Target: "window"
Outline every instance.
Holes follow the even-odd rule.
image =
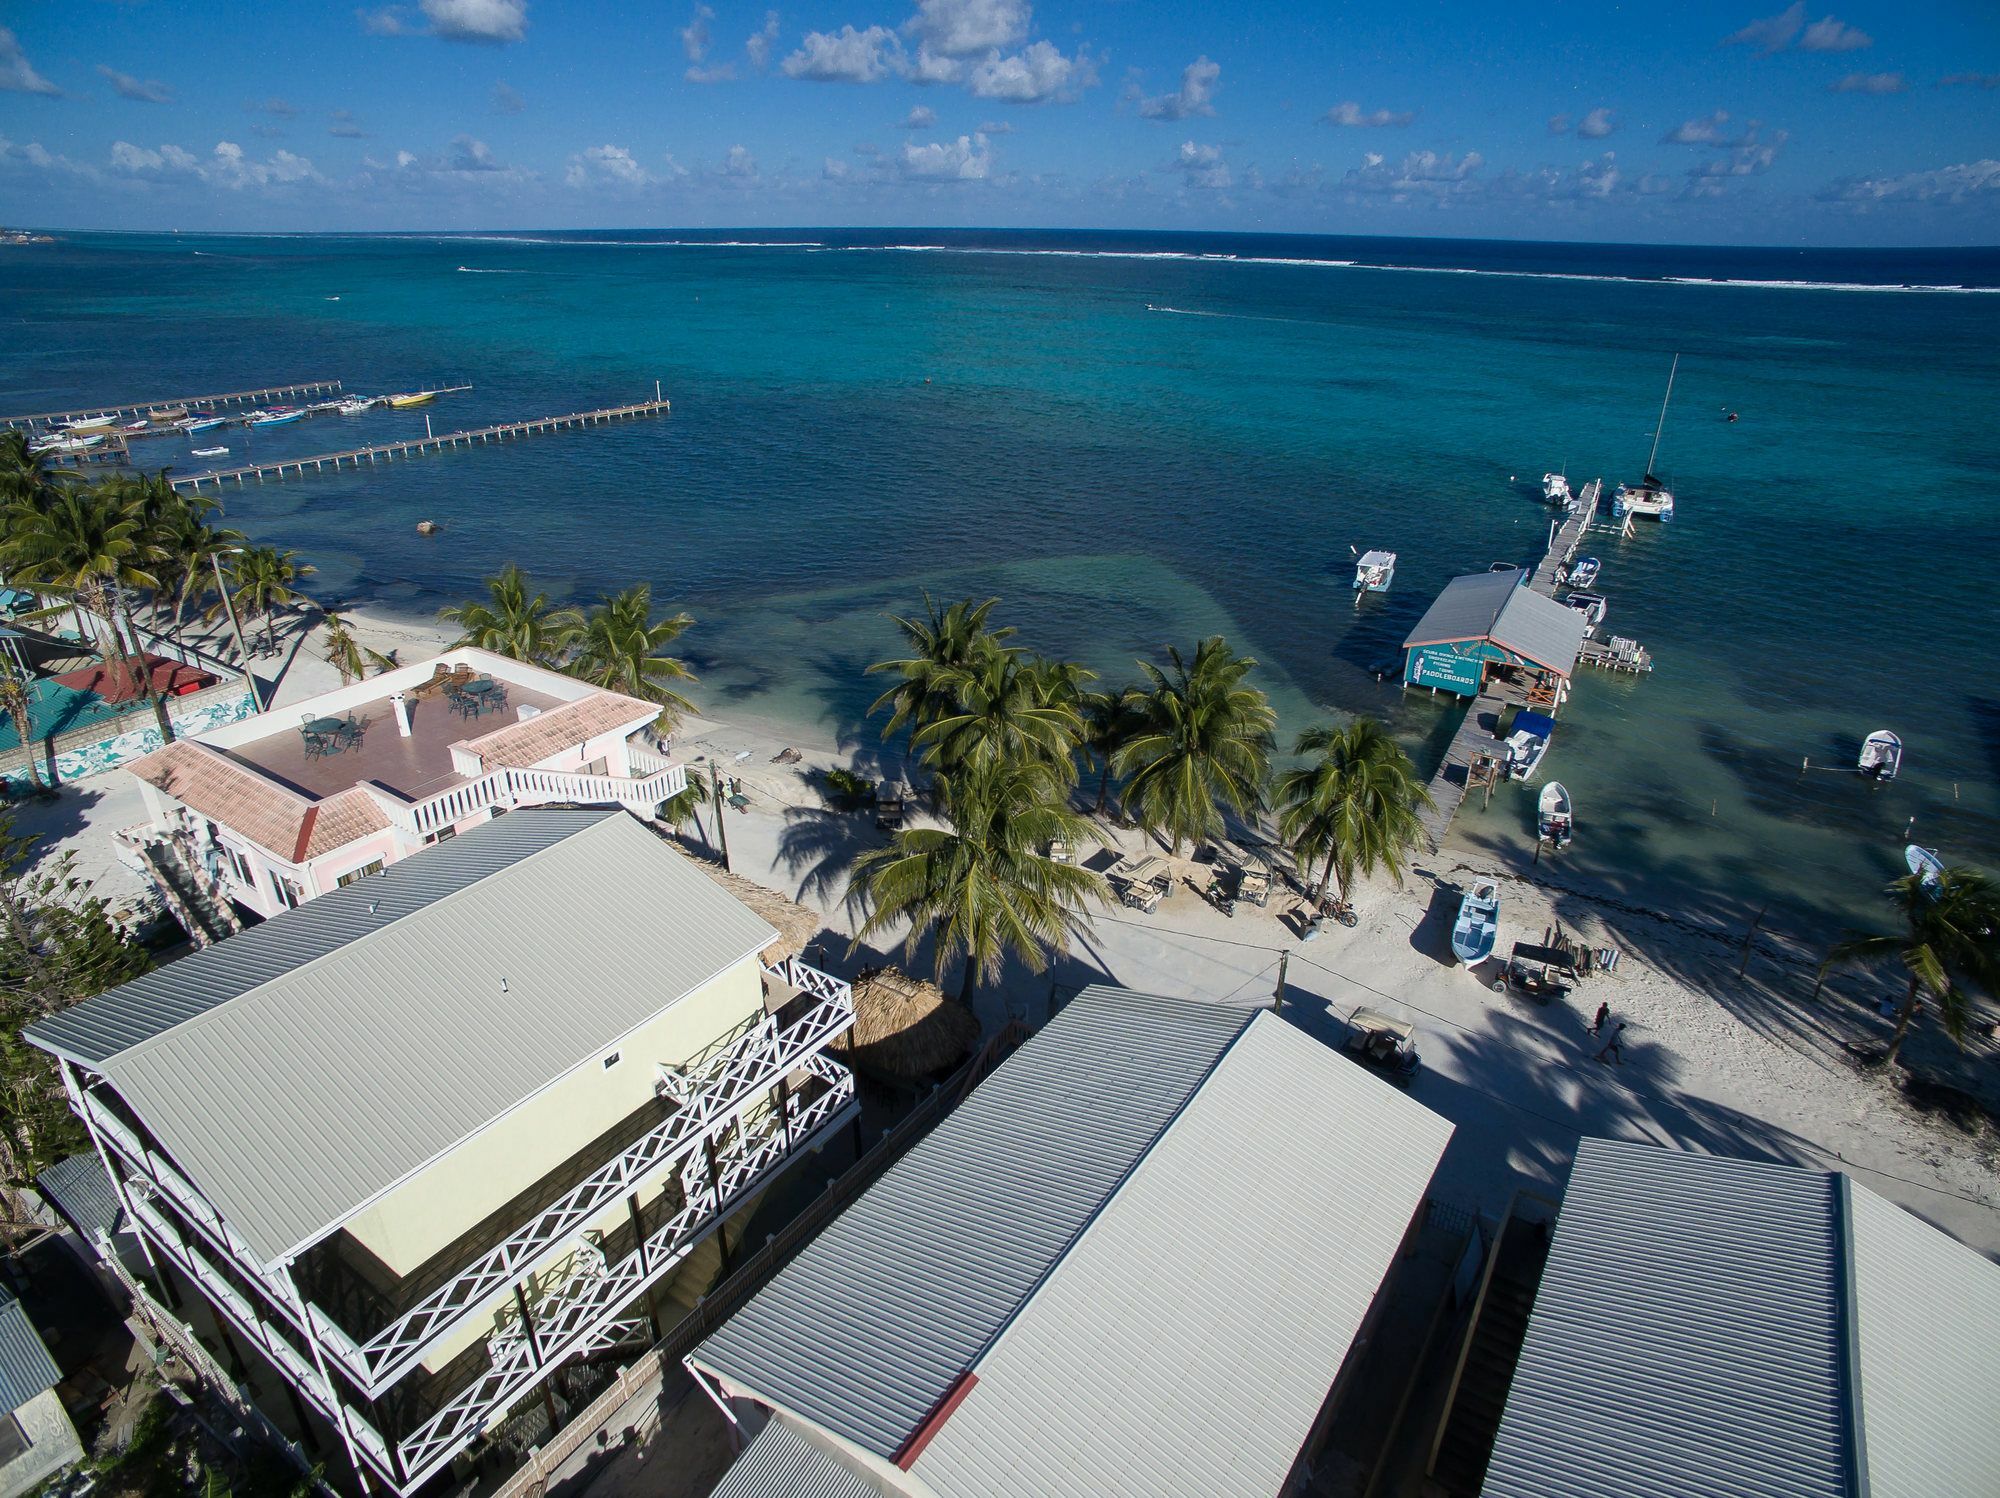
[[[220,845],[225,856],[234,879],[244,888],[254,890],[256,886],[255,872],[245,853],[225,843]]]
[[[622,1056],[622,1052],[613,1052],[604,1058],[602,1062],[603,1069],[608,1070],[618,1064]]]
[[[382,872],[385,866],[385,860],[378,858],[370,863],[350,871],[338,877],[336,881],[336,887],[345,887],[350,884],[370,875]]]
[[[583,766],[581,773],[590,776],[604,776],[608,774],[608,758],[600,757]]]
[[[454,838],[457,834],[456,824],[447,824],[424,838],[425,845],[434,845]]]
[[[294,880],[281,876],[274,876],[274,885],[277,901],[283,909],[294,909],[302,903],[304,898],[302,889]]]

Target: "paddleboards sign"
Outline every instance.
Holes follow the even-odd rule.
[[[1447,647],[1421,647],[1410,652],[1406,681],[1413,685],[1438,688],[1469,697],[1476,696],[1480,690],[1484,661],[1480,658],[1457,655]]]

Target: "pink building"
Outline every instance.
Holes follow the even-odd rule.
[[[648,733],[658,706],[479,649],[461,648],[170,745],[125,767],[141,780],[151,819],[129,834],[166,901],[198,941],[225,935],[238,924],[232,905],[262,917],[273,916],[518,806],[557,803],[622,806],[648,817],[687,786],[685,768],[653,750]]]

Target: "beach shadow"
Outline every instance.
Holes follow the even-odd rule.
[[[1440,876],[1419,870],[1418,876],[1433,879],[1433,888],[1422,915],[1410,932],[1409,943],[1412,949],[1430,958],[1440,966],[1449,967],[1457,965],[1451,946],[1451,935],[1464,889]]]
[[[886,845],[889,836],[875,827],[872,814],[867,808],[852,810],[787,806],[778,840],[777,861],[796,882],[792,898],[831,905],[838,896],[840,904],[850,912],[858,910],[855,891],[848,885],[848,874],[855,859],[864,851]]]

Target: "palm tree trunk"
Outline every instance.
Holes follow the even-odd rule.
[[[115,612],[115,603],[109,589],[99,584],[92,592],[93,611],[101,614],[107,624],[112,652],[127,684],[135,686],[152,711],[165,744],[175,743],[175,735],[163,702],[153,687],[150,670],[144,658],[143,641],[136,669],[124,641]]]
[[[41,773],[36,746],[33,739],[31,718],[21,702],[13,701],[9,703],[9,714],[15,727],[17,738],[24,752],[27,770],[32,789],[38,794],[46,789]]]
[[[1316,910],[1324,898],[1333,873],[1334,853],[1330,848],[1318,881],[1312,893],[1311,902]]]
[[[1884,1058],[1884,1067],[1893,1066],[1908,1033],[1917,1015],[1919,1004],[1919,984],[1917,978],[1912,974],[1904,1003],[1901,1008],[1896,1029]]]
[[[1111,765],[1107,757],[1102,771],[1095,805],[1092,816],[1099,816],[1103,814],[1108,794],[1108,788],[1111,775]]]
[[[972,952],[968,949],[965,966],[957,997],[959,1003],[969,1008],[974,991],[978,968],[978,963]]]

